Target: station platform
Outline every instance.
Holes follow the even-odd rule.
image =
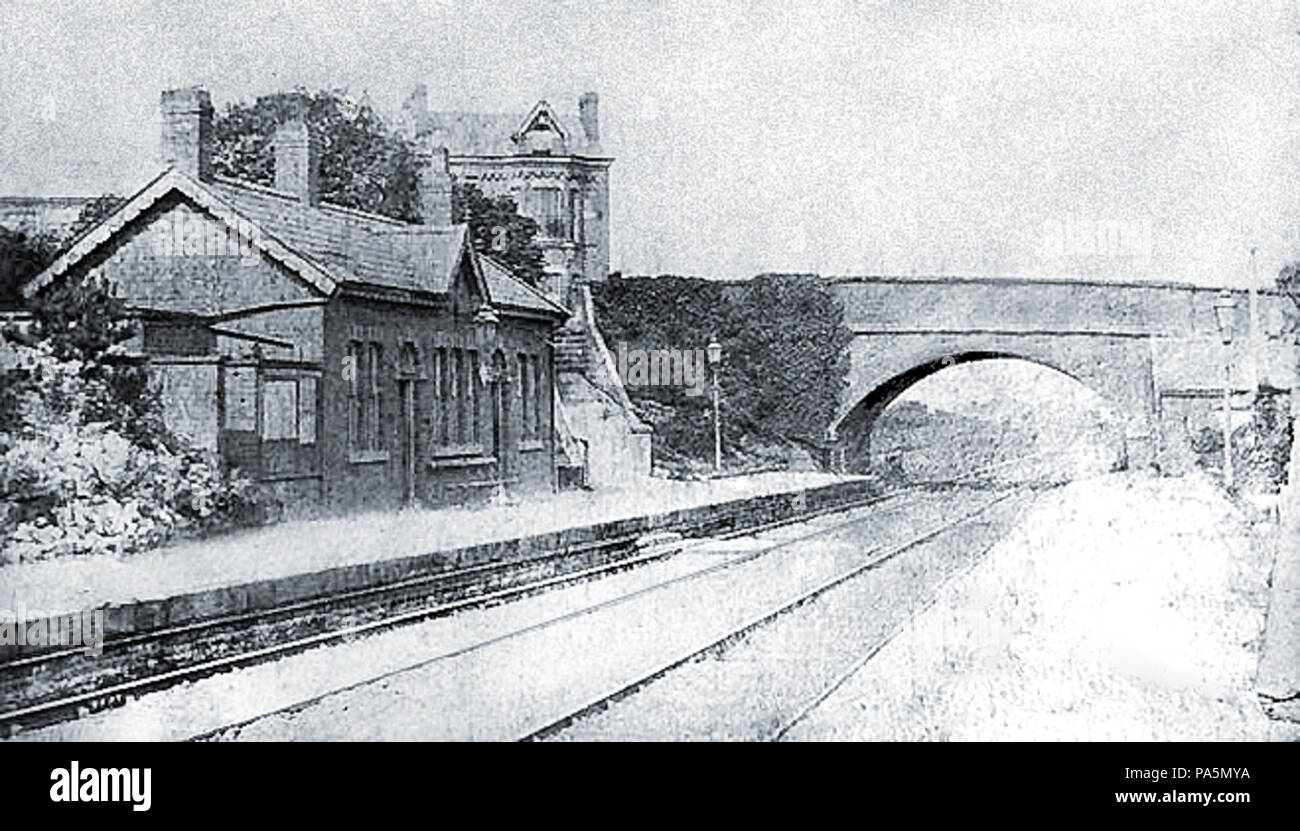
[[[109,637],[179,625],[227,614],[238,614],[459,568],[529,559],[608,538],[676,532],[689,536],[711,529],[741,528],[863,498],[877,486],[868,478],[834,474],[793,472],[759,474],[694,482],[648,479],[639,488],[560,492],[536,498],[475,508],[424,509],[291,522],[180,543],[128,557],[76,557],[0,567],[0,607],[28,621],[104,609],[104,633]],[[26,651],[2,647],[0,659]]]

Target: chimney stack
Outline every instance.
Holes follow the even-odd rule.
[[[319,145],[305,121],[300,117],[295,117],[280,124],[274,136],[275,158],[275,185],[276,189],[292,195],[305,205],[316,205],[319,199]]]
[[[213,110],[208,92],[200,87],[165,90],[161,96],[163,162],[197,179],[206,180],[212,177]]]
[[[598,104],[599,100],[597,92],[587,92],[579,98],[579,112],[581,124],[590,150],[598,150],[600,138],[599,133]]]
[[[420,214],[425,225],[444,227],[452,225],[452,178],[449,167],[449,154],[446,147],[436,144],[433,136],[425,135],[418,141],[416,153],[417,175],[417,190]]]

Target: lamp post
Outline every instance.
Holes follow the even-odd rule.
[[[1234,479],[1232,461],[1231,432],[1231,392],[1230,345],[1233,335],[1233,316],[1236,304],[1235,296],[1229,291],[1223,290],[1214,301],[1214,311],[1223,347],[1224,382],[1223,387],[1223,450],[1224,454],[1223,465],[1225,487],[1232,488]]]
[[[712,393],[714,432],[714,468],[716,473],[721,470],[721,438],[719,392],[719,371],[722,358],[722,347],[714,338],[706,348],[707,357],[712,373]]]

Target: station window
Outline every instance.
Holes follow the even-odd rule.
[[[349,448],[353,451],[379,451],[383,450],[381,369],[382,365],[382,344],[372,342],[350,341],[348,350],[349,366]]]

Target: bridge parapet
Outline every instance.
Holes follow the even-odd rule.
[[[905,332],[1084,333],[1184,337],[1199,335],[1217,337],[1218,331],[1213,306],[1220,289],[1180,283],[1153,283],[1080,281],[1055,279],[952,277],[872,277],[831,278],[846,311],[846,324],[857,333]],[[1263,333],[1281,332],[1285,299],[1272,290],[1258,292],[1256,325]],[[1251,320],[1247,292],[1239,290],[1234,324],[1237,332],[1247,332]]]

